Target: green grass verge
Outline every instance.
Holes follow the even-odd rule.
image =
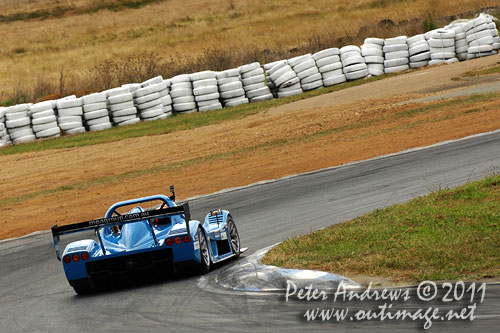
[[[283,267],[305,269],[317,269],[347,275],[362,275],[392,278],[398,281],[411,282],[427,280],[469,280],[500,276],[500,193],[500,176],[496,175],[455,189],[444,189],[406,203],[378,210],[356,219],[296,238],[287,240],[271,250],[263,259],[264,263]]]
[[[280,99],[275,99],[263,102],[244,105],[207,112],[176,116],[161,120],[149,122],[143,122],[134,125],[119,127],[115,127],[109,130],[62,137],[53,139],[41,140],[35,142],[9,146],[0,149],[0,156],[21,153],[42,151],[52,149],[59,149],[79,147],[118,141],[125,139],[145,136],[165,134],[182,130],[186,130],[208,125],[220,123],[227,120],[231,120],[240,119],[266,110],[273,107],[316,96],[379,80],[385,78],[402,74],[396,73],[367,79],[354,81],[330,87],[323,88],[298,95]]]
[[[469,77],[485,75],[494,74],[499,74],[500,72],[500,63],[497,63],[497,65],[484,69],[466,72],[463,76],[465,77]]]

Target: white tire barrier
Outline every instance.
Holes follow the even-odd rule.
[[[292,69],[296,74],[300,81],[301,88],[303,91],[307,91],[323,87],[322,77],[313,55],[307,54],[302,56],[293,58],[288,60],[288,64],[292,67]],[[330,50],[320,55],[315,56],[320,60],[324,59],[320,57],[330,54],[330,57],[337,58],[338,56],[336,50]],[[328,64],[328,62],[323,61],[322,64]]]
[[[54,121],[46,123],[36,124],[37,125],[33,124],[32,127],[32,128],[35,133],[35,134],[41,131],[43,131],[48,129],[57,128],[58,130],[57,121],[54,120]],[[60,132],[56,133],[59,134],[59,133]],[[36,135],[37,137],[39,136],[37,135]]]
[[[174,112],[181,113],[186,113],[198,112],[196,102],[192,101],[187,103],[182,101],[182,97],[190,96],[194,98],[191,76],[186,74],[182,74],[176,76],[171,79],[170,94],[172,101],[172,108]]]
[[[275,94],[277,98],[281,98],[290,96],[302,93],[303,91],[299,84],[300,80],[295,72],[288,62],[287,60],[276,62],[267,72],[267,76],[269,81],[273,84],[276,89]],[[313,57],[309,55],[298,57],[288,60],[295,64],[299,64],[301,59],[304,61],[306,61]],[[295,86],[291,92],[287,87]]]
[[[183,113],[190,113],[197,112],[197,107],[195,102],[192,102],[188,103],[184,103],[174,104],[174,109],[176,112]]]
[[[273,98],[270,88],[265,84],[266,78],[264,70],[258,62],[251,63],[253,64],[244,65],[239,68],[244,95],[250,103],[271,99]],[[231,100],[240,99],[240,96],[235,96]]]
[[[55,103],[55,101],[51,100],[50,101],[46,101],[31,105],[30,108],[30,112],[32,115],[35,114],[43,112],[49,112],[54,113]]]
[[[42,138],[59,137],[60,135],[60,130],[56,122],[52,124],[52,126],[46,128],[46,129],[38,131],[36,131],[36,137],[38,138]]]
[[[319,69],[323,67],[338,63],[340,63],[340,56],[338,55],[331,55],[333,56],[329,56],[322,58],[321,58],[318,60],[316,60],[316,64]]]
[[[98,110],[87,112],[84,113],[84,120],[87,121],[91,120],[92,119],[96,119],[100,118],[107,117],[109,116],[108,111],[107,109],[98,109]]]
[[[198,88],[212,86],[217,85],[217,79],[215,78],[210,78],[208,79],[204,79],[196,81],[193,81],[192,86],[193,84],[193,89],[197,89]]]
[[[83,114],[84,126],[90,130],[90,126],[94,126],[96,125],[103,124],[111,126],[111,121],[109,115],[107,99],[107,93],[103,92],[85,96],[81,98],[83,105],[82,104]],[[114,96],[119,93],[120,89],[116,89],[109,92],[110,96]],[[61,111],[59,111],[59,115],[61,116]],[[66,111],[65,114],[69,114]],[[75,113],[76,116],[76,110]]]
[[[429,43],[431,56],[431,60],[428,65],[437,65],[443,63],[449,63],[454,62],[459,60],[456,57],[455,38],[456,34],[454,30],[448,29],[437,29],[431,33],[431,37],[428,41]]]
[[[83,107],[83,112],[85,113],[94,111],[99,110],[107,110],[107,103],[105,102],[98,102],[96,103],[88,104],[84,104]],[[74,114],[77,115],[79,114]],[[68,108],[67,110],[69,110]]]
[[[368,72],[371,74],[369,75],[376,76],[383,75],[384,73],[384,65],[379,63],[369,63],[367,64]]]
[[[162,76],[157,76],[155,77],[145,81],[140,85],[143,87],[149,87],[147,86],[162,84],[163,82],[164,81]]]
[[[57,100],[57,108],[58,110],[68,108],[81,107],[83,103],[81,98],[72,98],[66,99],[65,98]]]
[[[8,142],[19,143],[34,141],[36,137],[31,126],[31,119],[29,113],[31,104],[21,104],[19,105],[13,106],[3,109],[3,114],[2,118],[4,119],[5,123],[3,130],[2,141]],[[6,138],[8,135],[8,141]]]
[[[443,63],[449,63],[496,54],[500,48],[500,39],[496,25],[489,14],[481,14],[473,20],[458,20],[445,27],[408,38],[404,36],[386,39],[367,38],[361,47],[350,45],[340,49],[332,48],[286,60],[275,61],[262,66],[257,62],[216,73],[209,71],[179,75],[168,80],[158,76],[141,83],[134,83],[77,98],[71,95],[56,101],[47,101],[35,104],[21,104],[6,108],[0,106],[0,147],[7,144],[33,141],[37,138],[58,137],[61,130],[66,134],[85,133],[84,121],[89,130],[93,131],[111,128],[110,115],[114,125],[121,126],[135,124],[141,120],[136,112],[139,108],[142,121],[164,119],[174,111],[185,113],[213,110],[231,106],[300,94],[304,91],[376,75]]]
[[[75,134],[81,134],[86,132],[86,131],[84,127],[78,127],[70,129],[69,129],[65,131],[65,133],[70,135]]]
[[[455,31],[455,51],[457,59],[461,61],[467,60],[468,48],[469,47],[468,43],[466,39],[466,34],[464,28],[465,22],[459,22],[459,23],[449,25],[449,26],[445,27],[445,29],[450,29],[454,31]]]
[[[18,112],[7,113],[6,116],[6,120],[9,121],[15,120],[18,119],[25,119],[23,118],[29,119],[30,115],[29,117],[28,111],[20,111]]]
[[[342,69],[343,67],[340,57],[340,50],[337,48],[332,48],[324,50],[318,52],[313,55],[313,59],[315,59],[318,67],[319,72],[321,73],[323,86],[326,87],[346,82],[346,79]]]
[[[161,102],[162,100],[164,115],[165,113],[165,118],[170,117],[172,114],[172,104],[173,102],[170,93],[171,80],[163,80],[163,86],[159,86],[162,88],[159,92],[162,97]]]
[[[264,68],[267,80],[267,82],[266,84],[270,90],[270,91],[273,96],[273,98],[277,98],[278,88],[276,87],[275,86],[273,81],[269,79],[269,73],[270,69],[274,67],[275,65],[285,63],[285,61],[281,60],[283,61],[277,61],[269,63],[263,65],[263,69]]]
[[[90,132],[103,130],[110,129],[112,126],[111,122],[107,122],[105,123],[101,123],[89,126],[89,130]]]
[[[235,86],[232,90],[237,89],[242,89],[247,93],[254,90],[266,87],[268,87],[265,82],[259,82],[257,83],[244,86],[242,85],[239,87]]]
[[[116,114],[116,118],[113,118],[115,123],[123,127],[122,123],[129,124],[134,124],[141,120],[148,120],[163,115],[166,117],[171,116],[172,112],[170,90],[171,80],[164,80],[162,76],[157,76],[141,83],[137,90],[132,91],[134,105],[138,112],[135,119],[131,115],[127,115],[125,110]],[[190,82],[188,82],[187,86],[191,87]]]
[[[83,98],[77,98],[73,96],[69,96],[60,99],[56,101],[57,113],[57,121],[58,125],[63,132],[63,133],[68,134],[67,131],[77,128],[83,127]],[[90,99],[96,98],[94,95]]]
[[[191,96],[182,96],[173,98],[173,102],[175,99],[175,103],[178,104],[182,103],[195,102],[195,98],[194,95],[189,95]]]
[[[191,74],[191,78],[192,82],[194,98],[197,104],[198,111],[202,112],[207,111],[214,110],[222,108],[222,105],[219,99],[220,95],[217,83],[217,76],[215,72],[209,71],[205,71],[197,73]]]
[[[384,44],[384,40],[376,38],[366,38],[363,45],[359,48],[361,49],[361,54],[364,58],[365,63],[367,64],[367,68],[370,75],[375,76],[382,75],[384,72],[384,54],[383,50]]]
[[[405,36],[397,36],[399,37],[389,38],[384,40],[384,45],[383,49],[384,53],[384,71],[386,74],[393,73],[401,71],[408,70],[410,61],[409,57],[410,55],[408,42],[408,38]]]
[[[369,75],[368,68],[362,55],[361,54],[361,50],[358,46],[350,45],[344,47],[340,49],[340,56],[342,63],[343,67],[343,71],[345,75],[345,79],[348,81],[355,80],[367,77]]]
[[[82,97],[83,104],[85,105],[97,103],[106,103],[106,94],[104,93],[95,93],[93,94],[87,95]]]
[[[112,89],[105,92],[106,94],[108,108],[110,117],[113,124],[117,125],[121,125],[121,123],[127,121],[131,119],[138,119],[137,113],[137,109],[134,103],[134,94],[138,95],[143,96],[144,90],[139,93],[140,85],[127,85],[117,89]],[[148,92],[152,90],[149,88],[144,89]],[[127,116],[127,119],[123,119],[124,116]]]
[[[53,112],[52,111],[52,115],[48,115],[47,117],[36,118],[32,118],[31,120],[31,124],[34,125],[46,124],[48,123],[57,122],[57,119]]]
[[[427,41],[425,39],[423,40],[410,45],[409,48],[409,56],[412,56],[427,52],[431,51],[430,50],[430,47]]]
[[[197,102],[218,101],[220,97],[220,94],[217,92],[213,92],[215,93],[206,94],[195,96],[195,101]]]
[[[465,23],[463,27],[466,36],[465,38],[468,44],[467,59],[472,59],[490,55],[496,54],[499,48],[498,40],[498,31],[495,24],[490,17],[480,13],[478,17]]]
[[[36,140],[36,136],[34,135],[28,135],[21,137],[14,139],[13,138],[13,143],[16,144],[31,142]]]
[[[11,143],[10,138],[8,135],[7,130],[5,124],[5,109],[4,107],[0,107],[0,147],[7,145]]]

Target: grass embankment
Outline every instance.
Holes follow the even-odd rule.
[[[0,149],[0,155],[7,155],[19,153],[41,151],[51,149],[57,149],[79,147],[117,141],[125,139],[152,135],[156,135],[191,129],[212,124],[216,124],[225,121],[238,119],[264,111],[269,108],[320,95],[379,80],[385,78],[402,74],[403,73],[395,73],[362,80],[353,81],[330,87],[323,88],[289,97],[245,105],[207,112],[184,115],[178,115],[162,120],[147,122],[143,122],[133,125],[121,127],[115,127],[109,130],[95,132],[91,132],[79,135],[74,135],[9,146],[4,147]]]
[[[110,0],[105,1],[93,2],[89,3],[83,2],[84,5],[80,7],[71,2],[63,5],[61,5],[59,0],[54,3],[45,3],[46,7],[44,6],[37,8],[31,8],[27,7],[23,8],[23,5],[18,5],[18,10],[6,15],[0,15],[0,23],[8,22],[21,21],[36,19],[44,20],[44,19],[60,17],[67,15],[78,15],[94,13],[104,10],[117,11],[128,9],[137,9],[155,3],[162,2],[168,0],[122,0],[120,1]],[[4,7],[9,8],[8,4],[4,4]]]
[[[462,76],[467,77],[471,77],[484,75],[499,74],[500,72],[500,63],[497,64],[499,65],[494,66],[484,69],[473,71],[467,72]]]
[[[500,193],[500,176],[496,175],[481,181],[469,183],[456,189],[444,189],[406,203],[375,211],[369,214],[335,226],[294,239],[287,240],[270,251],[264,258],[264,263],[284,267],[321,270],[346,275],[358,275],[387,277],[399,282],[413,282],[427,280],[470,280],[500,276]]]
[[[219,70],[235,67],[251,61],[269,62],[331,47],[341,47],[348,44],[361,44],[366,37],[389,37],[403,34],[414,35],[434,26],[443,26],[453,19],[452,15],[463,14],[468,17],[483,8],[498,6],[497,0],[458,0],[451,2],[430,2],[426,0],[403,1],[399,0],[350,0],[284,1],[213,0],[209,1],[189,0],[129,0],[125,1],[109,0],[97,2],[93,0],[5,0],[0,5],[0,29],[3,33],[0,54],[0,101],[22,102],[31,101],[49,94],[65,95],[72,92],[81,93],[102,90],[125,83],[139,82],[159,74],[167,78],[179,73],[188,73],[204,69]]]

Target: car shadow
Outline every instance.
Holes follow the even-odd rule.
[[[98,297],[133,290],[163,285],[166,283],[173,283],[200,277],[201,275],[196,265],[191,264],[176,265],[175,272],[160,272],[152,270],[146,270],[138,272],[131,272],[124,274],[110,276],[106,279],[98,282],[94,287],[91,293],[79,295],[75,293],[75,298],[78,299]],[[222,268],[235,263],[240,258],[231,258],[225,261],[213,264],[210,271],[206,276]]]

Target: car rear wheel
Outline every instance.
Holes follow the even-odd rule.
[[[205,235],[202,229],[200,227],[198,230],[198,234],[200,255],[200,259],[199,270],[201,274],[204,274],[209,272],[210,268],[210,261],[211,263],[208,245]]]
[[[237,258],[240,254],[240,240],[238,232],[235,224],[231,217],[229,217],[227,222],[227,226],[229,234],[229,237],[231,245],[232,250]]]

